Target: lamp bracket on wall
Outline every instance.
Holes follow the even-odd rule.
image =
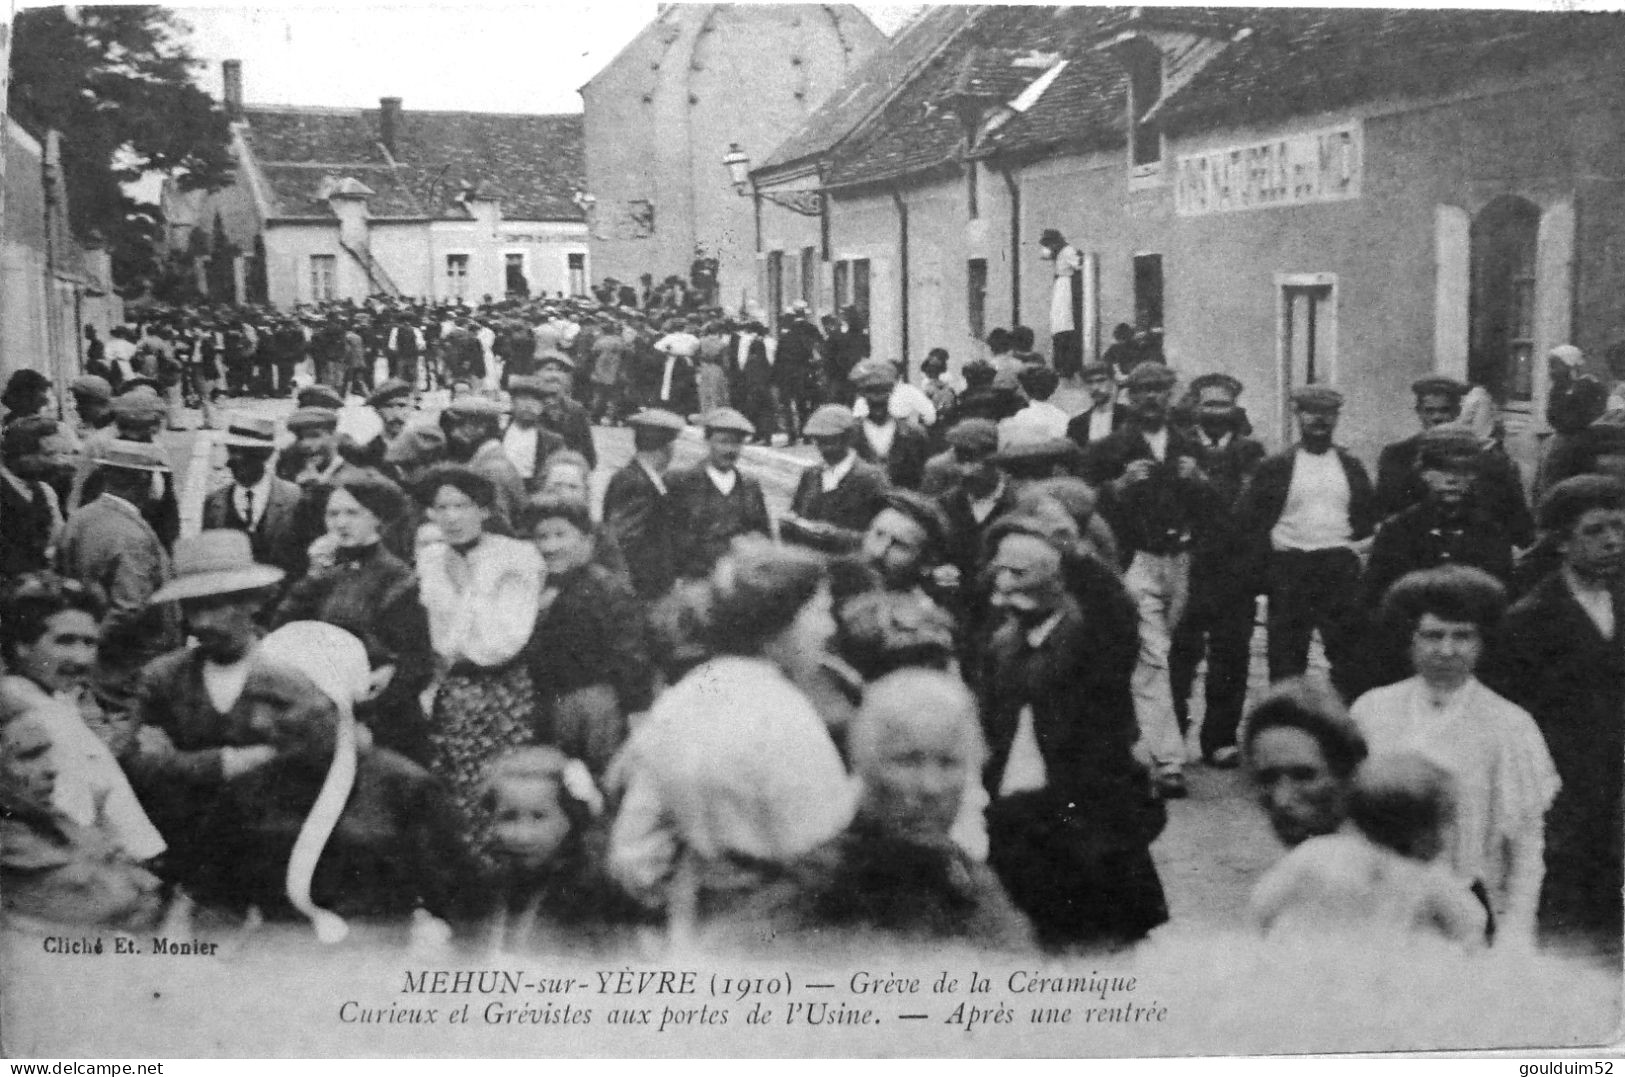
[[[758,189],[759,196],[766,200],[800,215],[815,217],[822,215],[823,209],[823,194],[818,191],[794,191],[782,192]]]

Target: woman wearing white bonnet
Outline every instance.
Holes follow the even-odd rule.
[[[369,667],[363,644],[351,634],[326,623],[302,621],[283,626],[263,640],[243,695],[252,708],[254,729],[279,752],[271,763],[229,784],[214,815],[204,824],[216,854],[213,876],[201,883],[199,898],[241,909],[256,906],[270,919],[295,915],[309,919],[323,943],[339,942],[348,934],[348,918],[396,922],[450,916],[459,880],[467,870],[467,857],[451,824],[454,814],[437,779],[403,757],[375,747],[354,718],[354,706],[369,694]]]

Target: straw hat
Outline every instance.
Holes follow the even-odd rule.
[[[216,528],[178,540],[174,551],[175,577],[152,595],[150,602],[158,603],[251,591],[272,586],[280,582],[285,574],[282,569],[254,562],[246,532]]]

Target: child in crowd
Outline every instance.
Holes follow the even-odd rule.
[[[599,870],[602,837],[597,826],[604,812],[604,801],[585,765],[548,746],[519,747],[496,759],[488,769],[481,805],[487,814],[497,866],[493,876],[482,881],[489,944],[493,953],[520,952],[537,948],[606,948],[614,925],[636,916],[633,905],[618,896]]]
[[[1459,944],[1485,941],[1487,910],[1468,885],[1437,861],[1451,823],[1451,788],[1448,773],[1418,754],[1392,753],[1368,759],[1354,777],[1349,803],[1349,824],[1335,833],[1303,841],[1266,874],[1253,893],[1249,909],[1252,922],[1262,933],[1291,932],[1369,937],[1374,933],[1431,936]]]

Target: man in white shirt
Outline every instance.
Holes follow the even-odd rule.
[[[1355,547],[1371,536],[1376,522],[1374,489],[1363,463],[1332,443],[1342,404],[1342,395],[1327,385],[1308,385],[1292,394],[1301,440],[1260,464],[1236,515],[1251,533],[1253,550],[1262,557],[1269,602],[1268,655],[1271,681],[1300,675],[1306,670],[1311,634],[1318,628],[1330,664],[1333,685],[1350,701],[1362,690],[1361,652],[1364,647],[1364,621],[1358,602],[1361,563]]]

